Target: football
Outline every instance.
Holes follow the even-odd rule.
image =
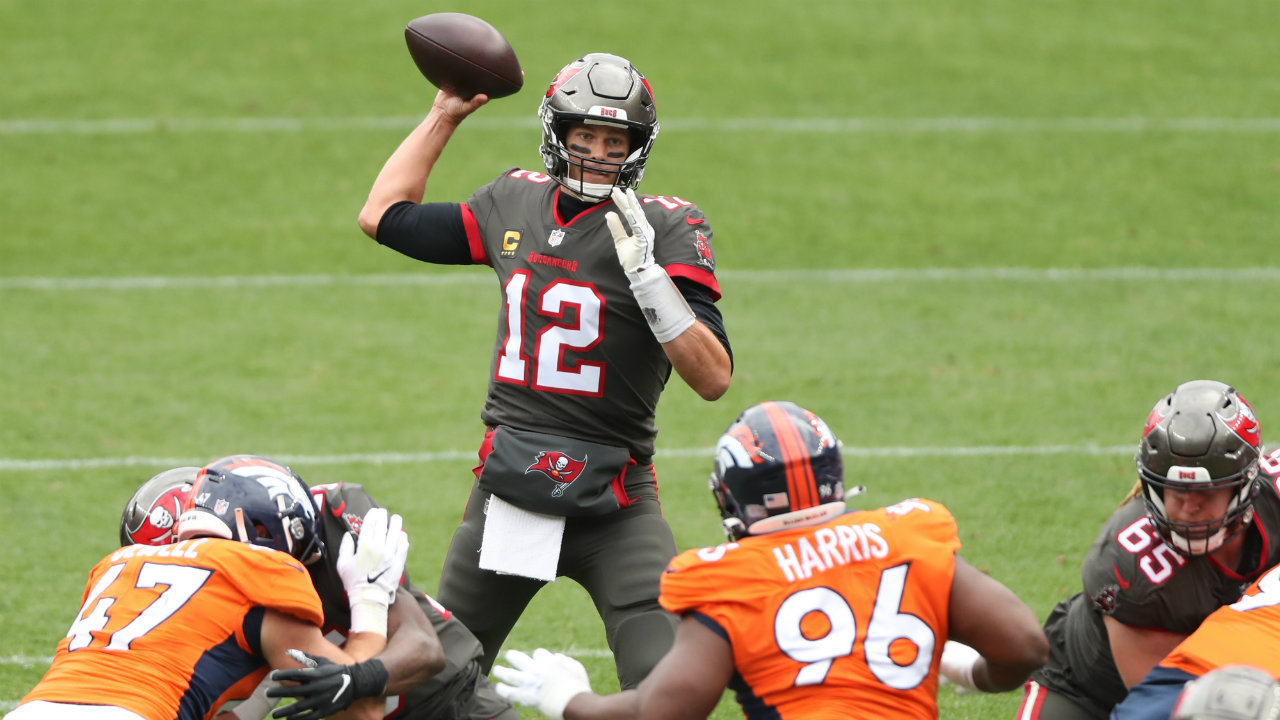
[[[466,13],[441,12],[419,17],[409,22],[405,29],[405,37],[409,52],[421,73],[437,88],[448,89],[465,98],[482,93],[493,99],[514,95],[523,86],[523,73],[513,48],[501,33],[486,21]]]

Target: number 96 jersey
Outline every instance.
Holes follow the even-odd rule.
[[[747,718],[868,717],[914,719],[936,719],[937,667],[948,631],[949,599],[959,541],[953,516],[942,504],[914,498],[880,510],[848,512],[823,524],[745,538],[739,542],[687,551],[674,559],[662,577],[660,602],[670,613],[695,614],[732,645],[736,673],[731,684]]]

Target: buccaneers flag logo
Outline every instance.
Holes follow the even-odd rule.
[[[714,259],[709,238],[700,232],[695,232],[696,236],[695,246],[699,256],[699,263],[709,268],[714,268]]]
[[[567,486],[577,478],[585,467],[588,458],[585,456],[580,462],[561,452],[555,451],[540,451],[536,457],[534,463],[527,468],[526,473],[535,472],[541,472],[552,480],[556,484],[552,492],[552,497],[558,497],[562,496]]]

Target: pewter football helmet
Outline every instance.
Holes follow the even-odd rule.
[[[544,132],[540,151],[548,174],[563,186],[577,194],[591,199],[607,199],[613,186],[601,186],[568,179],[569,167],[581,167],[584,159],[565,145],[565,133],[569,125],[575,122],[606,124],[626,128],[630,136],[630,152],[622,162],[593,161],[593,165],[617,168],[615,185],[624,188],[635,188],[642,178],[650,150],[660,130],[652,91],[645,77],[621,56],[592,52],[564,66],[549,86],[538,111]]]
[[[1143,489],[1143,498],[1154,525],[1166,542],[1187,555],[1204,555],[1214,551],[1233,535],[1244,529],[1253,519],[1253,500],[1258,488],[1258,462],[1261,446],[1259,426],[1251,407],[1232,387],[1217,381],[1197,380],[1182,384],[1158,403],[1150,413],[1135,460]],[[1177,523],[1168,517],[1164,503],[1166,490],[1204,491],[1230,487],[1234,493],[1226,512],[1213,520],[1195,523]]]

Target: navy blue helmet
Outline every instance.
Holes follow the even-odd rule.
[[[842,456],[839,442],[822,419],[792,402],[762,402],[746,409],[730,424],[717,443],[714,469],[710,478],[710,488],[720,510],[725,531],[731,540],[820,522],[845,512]]]
[[[220,459],[200,469],[178,522],[178,538],[183,540],[196,536],[220,537],[285,552],[306,563],[317,558],[321,548],[314,502],[304,481],[288,467],[265,458],[251,455],[236,455]]]

